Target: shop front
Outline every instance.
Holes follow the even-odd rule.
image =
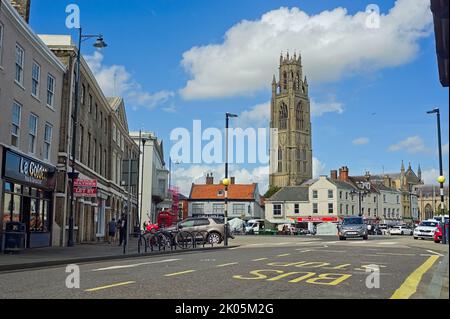
[[[3,160],[1,180],[2,186],[2,205],[0,213],[0,221],[2,234],[5,228],[7,222],[20,222],[25,224],[26,230],[26,248],[51,247],[52,219],[56,168],[49,165],[15,152],[9,149],[4,149],[2,156]]]

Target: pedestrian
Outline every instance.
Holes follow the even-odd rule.
[[[121,246],[125,239],[126,231],[126,218],[125,214],[122,214],[120,220],[118,221],[119,239],[119,246]]]
[[[112,219],[108,224],[109,239],[108,243],[110,244],[113,243],[113,245],[116,241],[116,234],[117,224],[115,218],[112,218]]]

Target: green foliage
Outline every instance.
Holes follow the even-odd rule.
[[[276,186],[274,186],[270,185],[268,190],[264,195],[265,198],[269,198],[271,197],[281,189],[280,187]]]

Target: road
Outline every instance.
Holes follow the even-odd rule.
[[[448,246],[436,244],[430,241],[415,241],[410,237],[370,237],[369,241],[356,240],[338,241],[333,237],[301,237],[241,236],[230,242],[235,248],[203,252],[197,252],[80,264],[80,288],[70,289],[66,287],[66,267],[59,267],[0,273],[0,299],[23,298],[85,299],[96,298],[121,298],[182,299],[213,298],[235,299],[262,298],[278,299],[327,298],[343,299],[434,298],[448,298]],[[375,269],[379,269],[379,288],[368,288],[366,282],[377,285]]]

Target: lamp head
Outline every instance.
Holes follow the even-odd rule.
[[[107,44],[105,43],[102,35],[99,35],[99,36],[94,44],[94,47],[98,49],[106,48],[107,46]]]
[[[427,114],[430,114],[439,113],[439,108],[436,108],[432,110],[427,112]]]
[[[226,115],[227,117],[232,118],[237,118],[238,116],[238,115],[230,113],[227,112]]]

